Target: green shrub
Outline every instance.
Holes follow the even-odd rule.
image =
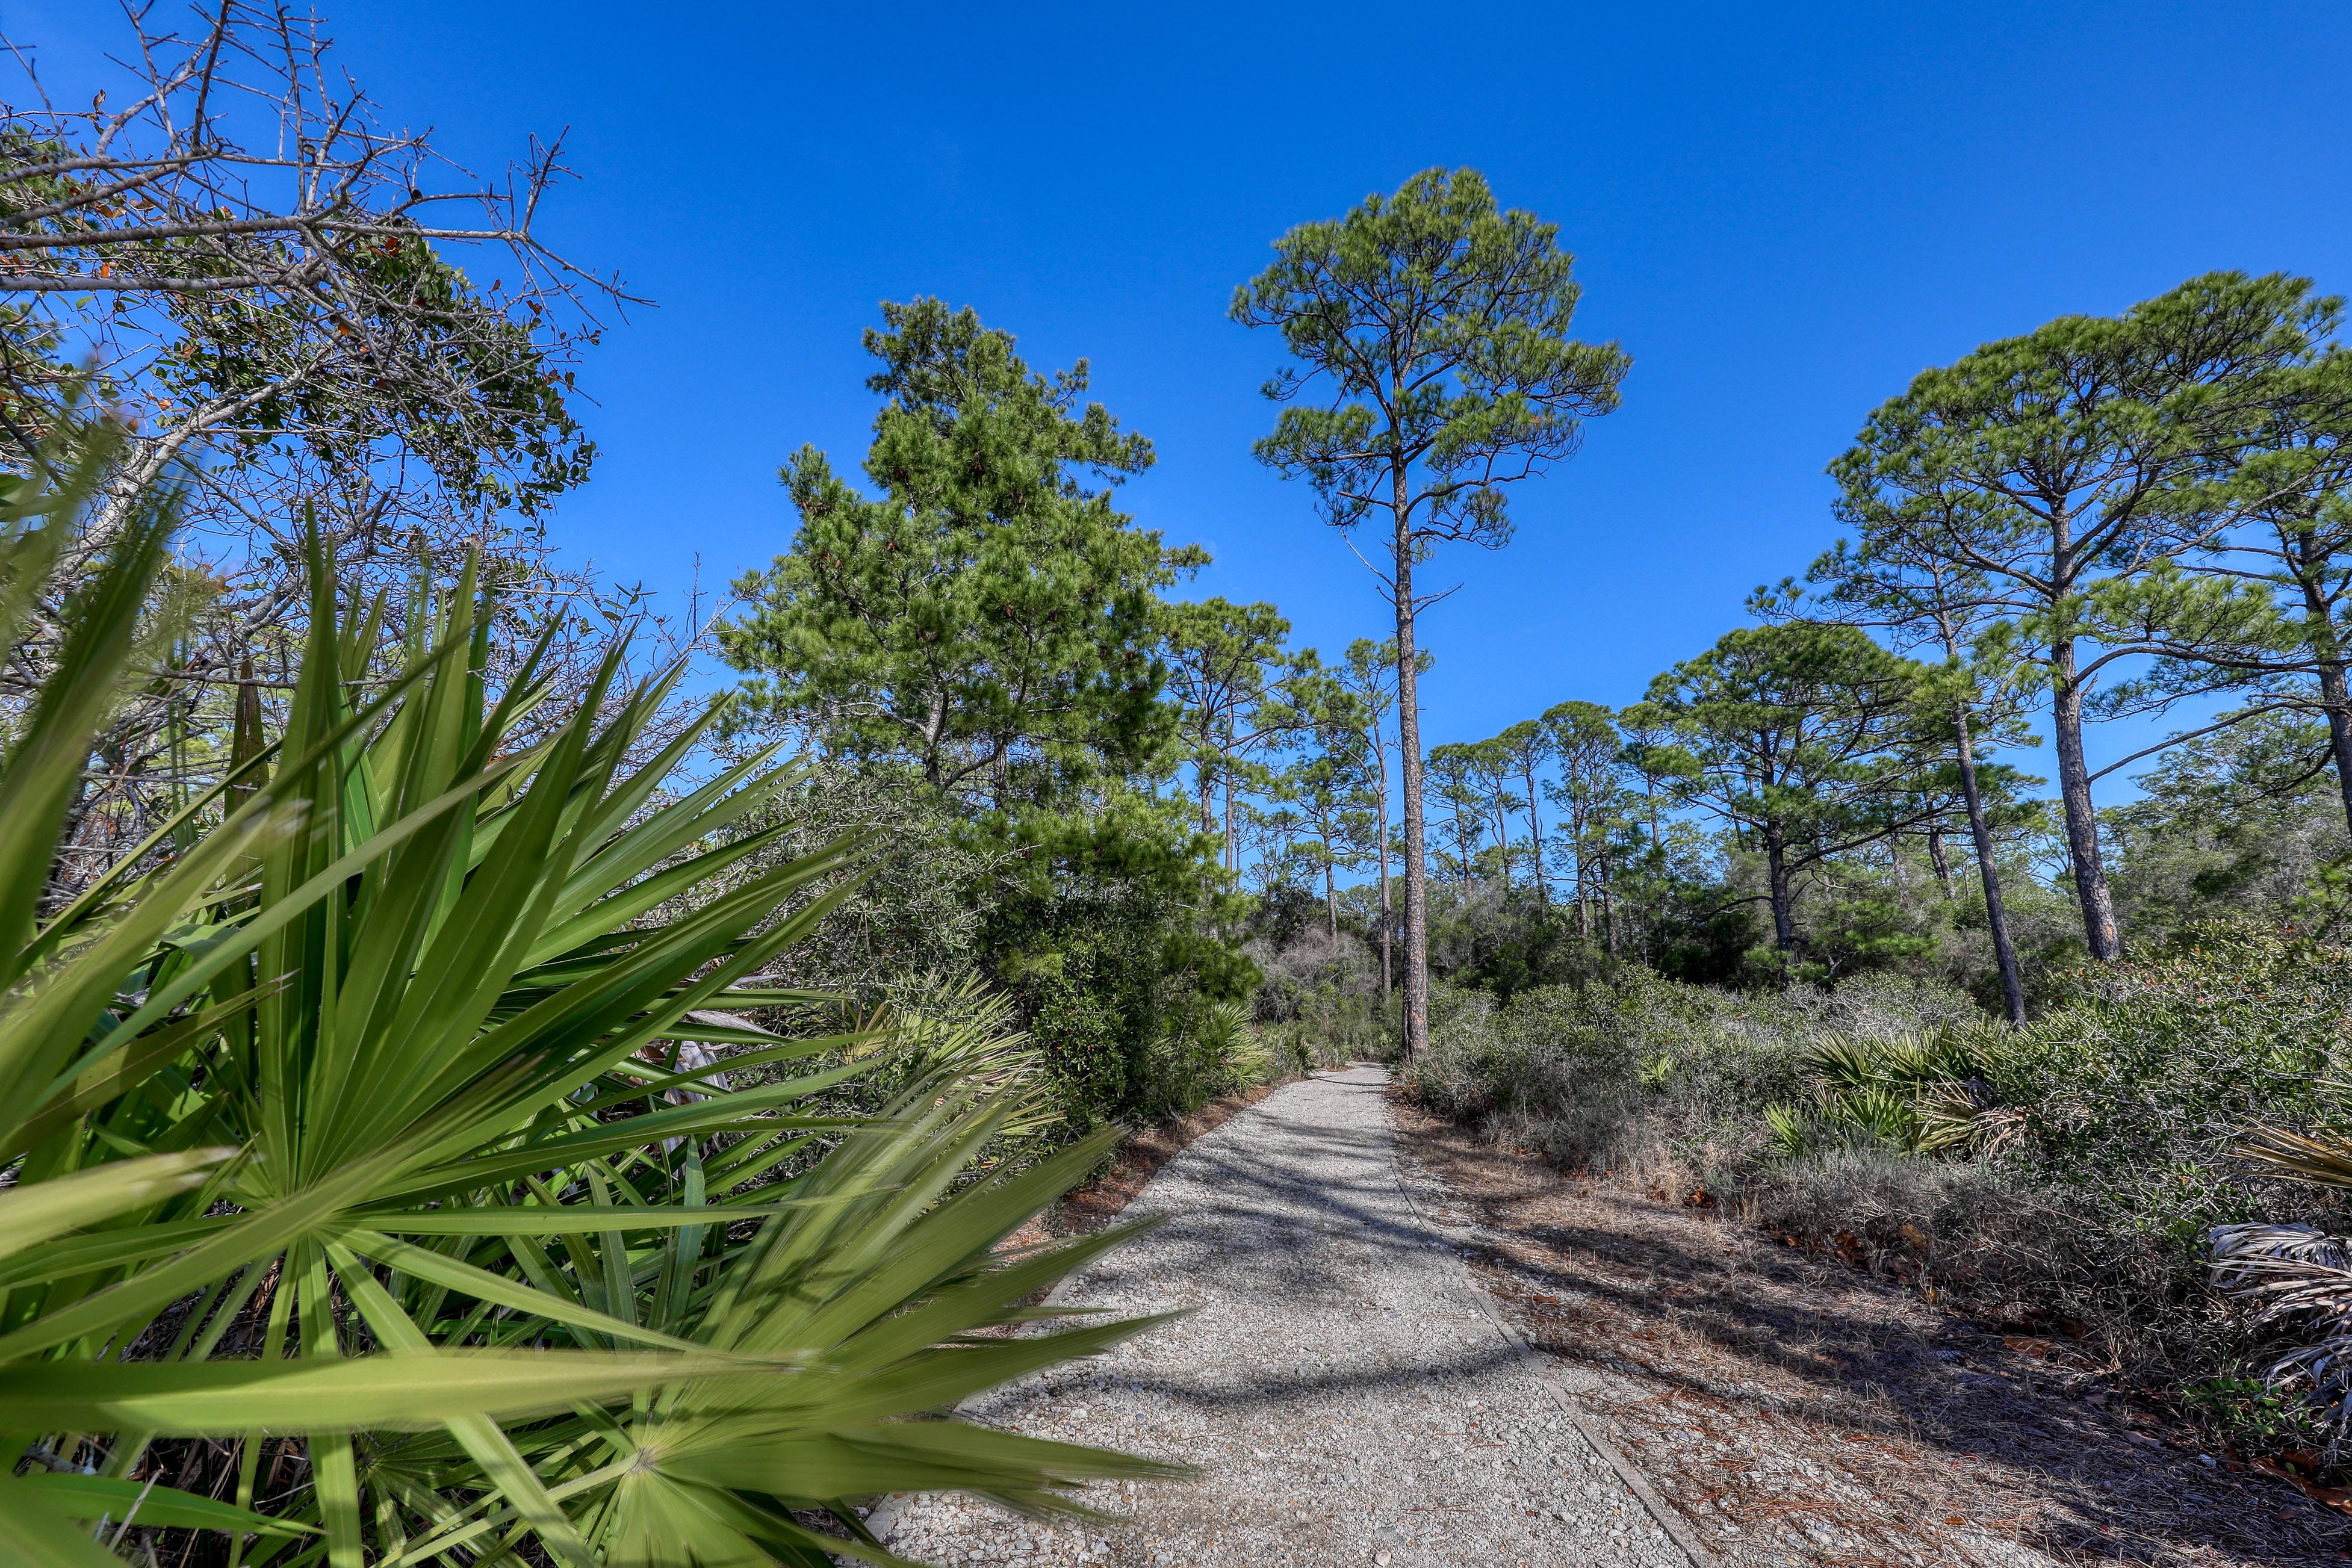
[[[1529,990],[1499,1007],[1484,995],[1441,990],[1433,1007],[1433,1047],[1403,1076],[1422,1102],[1576,1167],[1612,1170],[1665,1188],[1700,1180],[1763,1224],[1794,1233],[1849,1236],[1938,1285],[1958,1307],[1998,1321],[2072,1325],[2156,1384],[2240,1375],[2262,1349],[2262,1330],[2207,1285],[2206,1253],[2213,1228],[2259,1218],[2343,1230],[2341,1197],[2272,1179],[2235,1153],[2251,1130],[2267,1124],[2339,1137],[2352,1128],[2352,950],[2253,925],[2197,925],[2162,952],[2063,977],[2043,1015],[2021,1031],[2000,1026],[1957,989],[1888,974],[1864,976],[1833,990],[1737,993],[1677,984],[1632,967],[1578,985]]]

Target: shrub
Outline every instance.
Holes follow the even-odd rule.
[[[1848,1249],[1937,1284],[1958,1307],[2003,1322],[2066,1325],[2160,1386],[2242,1375],[2260,1351],[2262,1328],[2205,1282],[2207,1239],[2216,1228],[2262,1219],[2342,1231],[2342,1200],[2324,1188],[2283,1186],[2237,1154],[2249,1131],[2268,1124],[2340,1137],[2352,1130],[2352,950],[2252,925],[2194,926],[2163,952],[2063,977],[2038,1020],[2011,1032],[1952,988],[1890,974],[1863,976],[1834,989],[1741,994],[1678,984],[1631,967],[1575,986],[1528,990],[1501,1007],[1481,994],[1442,991],[1433,1009],[1433,1049],[1405,1069],[1404,1081],[1422,1102],[1576,1167],[1612,1170],[1669,1189],[1703,1183],[1761,1224],[1795,1234],[1848,1237]]]

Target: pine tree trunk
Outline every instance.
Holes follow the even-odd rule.
[[[2331,756],[2336,775],[2348,831],[2352,831],[2352,689],[2347,689],[2347,662],[2337,642],[2326,598],[2315,573],[2298,558],[2294,558],[2306,608],[2307,624],[2312,628],[2322,706],[2329,728]]]
[[[1964,796],[1986,904],[1987,916],[2003,993],[2005,1012],[2012,1027],[2022,1027],[2027,1019],[2021,980],[2007,923],[2000,877],[1974,757],[1972,735],[1965,705],[1957,707],[1957,753]]]
[[[2055,680],[2053,702],[2053,719],[2069,853],[2088,947],[2093,958],[2108,963],[2120,957],[2120,945],[2111,894],[2105,873],[2083,739],[2084,692],[2077,680],[2073,638],[2063,638],[2053,648]]]
[[[1782,956],[1784,971],[1796,946],[1790,882],[1782,834],[1777,824],[1768,824],[1765,830],[1768,866],[1768,893],[1774,929],[1776,948]]]
[[[1223,781],[1223,831],[1225,869],[1230,873],[1237,870],[1237,859],[1234,831],[1234,807],[1232,779],[1229,775]]]
[[[1327,932],[1333,953],[1336,956],[1339,930],[1336,902],[1336,886],[1333,860],[1328,849],[1329,841],[1327,836],[1324,872],[1326,885],[1327,920]]]
[[[1418,706],[1412,542],[1405,468],[1401,463],[1392,466],[1394,587],[1398,654],[1397,664],[1400,752],[1403,816],[1403,1054],[1408,1061],[1424,1051],[1429,1044],[1425,843]]]
[[[1927,835],[1927,845],[1931,866],[1944,898],[1948,901],[1956,896],[1953,874],[1940,823],[1929,827]]]
[[[1580,936],[1588,942],[1592,934],[1591,881],[1586,853],[1588,825],[1581,808],[1578,808],[1571,819],[1571,827]]]
[[[1391,852],[1388,812],[1389,800],[1384,751],[1381,761],[1381,819],[1379,832],[1381,929],[1381,994],[1384,999],[1393,989],[1391,955],[1393,920],[1391,892]]]
[[[1601,922],[1605,954],[1613,958],[1618,950],[1612,896],[1611,891],[1609,861],[1605,855],[1600,860]]]
[[[1535,883],[1540,906],[1549,908],[1549,888],[1543,862],[1543,841],[1534,774],[1530,771],[1525,777],[1531,831],[1531,852]]]
[[[2352,831],[2352,691],[2347,691],[2347,669],[2340,661],[2321,664],[2319,678],[2325,713],[2329,727],[2332,759],[2337,777],[2348,831]]]

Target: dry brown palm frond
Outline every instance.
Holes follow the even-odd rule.
[[[1923,1087],[1913,1105],[1923,1127],[1918,1140],[1921,1149],[1938,1152],[1964,1151],[1981,1155],[1990,1155],[2017,1141],[2025,1131],[2027,1118],[2022,1109],[1992,1103],[1990,1089],[1979,1079],[1960,1082],[1944,1082]]]
[[[2344,1140],[2317,1138],[2266,1126],[2256,1130],[2232,1151],[2238,1156],[2270,1167],[2267,1173],[2283,1178],[2331,1186],[2352,1187],[2352,1144]]]
[[[2352,1242],[2304,1224],[2281,1225],[2258,1222],[2218,1227],[2210,1235],[2210,1269],[2215,1288],[2256,1308],[2256,1323],[2304,1322],[2316,1336],[2275,1361],[2264,1375],[2273,1386],[2306,1384],[2312,1402],[2325,1412],[2339,1438],[2352,1421]]]

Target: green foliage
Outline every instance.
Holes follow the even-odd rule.
[[[2281,374],[2308,357],[2341,317],[2341,301],[2314,296],[2308,279],[2220,272],[2200,277],[2113,318],[2064,316],[2026,335],[1989,343],[1948,367],[1921,372],[1906,393],[1874,413],[1856,447],[1833,465],[1850,518],[1870,534],[1945,540],[1944,555],[1992,579],[1995,594],[2015,594],[2019,618],[2002,634],[2048,680],[2066,684],[2088,679],[2092,669],[2062,670],[2076,637],[2116,647],[2140,643],[2152,624],[2184,632],[2198,620],[2232,621],[2237,591],[2223,579],[2189,583],[2158,569],[2231,514],[2227,475],[2257,443]]]
[[[2211,1429],[2223,1444],[2243,1454],[2270,1455],[2284,1449],[2316,1448],[2325,1440],[2321,1425],[2307,1406],[2256,1378],[2226,1376],[2193,1380],[2181,1386],[2182,1405]]]
[[[1769,1131],[1776,1152],[1784,1158],[1793,1158],[1812,1151],[1813,1140],[1808,1120],[1800,1109],[1786,1103],[1771,1102],[1760,1107],[1760,1114]]]
[[[1921,667],[1887,652],[1858,628],[1836,623],[1794,622],[1728,632],[1710,651],[1656,678],[1638,721],[1662,727],[1673,740],[1638,742],[1638,765],[1668,783],[1680,800],[1715,814],[1766,861],[1768,896],[1778,946],[1786,956],[1798,947],[1795,874],[1818,861],[1882,840],[1948,811],[1950,788],[1940,768],[1923,755],[1916,706]]]
[[[1181,733],[1192,767],[1202,833],[1219,831],[1214,793],[1222,785],[1228,792],[1255,784],[1261,770],[1253,757],[1286,737],[1294,717],[1278,700],[1289,622],[1269,603],[1237,605],[1214,596],[1207,601],[1165,604],[1162,614],[1170,690],[1179,702]],[[1228,838],[1224,851],[1231,864],[1236,846]]]
[[[1353,1061],[1388,1061],[1397,1053],[1399,1032],[1395,998],[1379,995],[1375,961],[1368,949],[1345,936],[1336,948],[1321,944],[1319,932],[1309,932],[1285,948],[1260,938],[1250,944],[1265,977],[1254,999],[1255,1014],[1280,1059],[1291,1071],[1333,1067]]]
[[[2138,778],[2142,798],[2102,811],[2102,830],[2116,851],[2115,890],[2119,915],[2136,938],[2158,947],[2191,925],[2232,916],[2294,923],[2326,936],[2344,933],[2344,904],[2334,889],[2347,852],[2341,794],[2326,767],[2329,742],[2325,724],[2291,715],[2275,715],[2188,741]]]
[[[865,467],[882,497],[862,496],[808,449],[783,472],[802,519],[790,550],[739,584],[755,609],[722,634],[728,658],[748,675],[736,727],[783,727],[820,749],[818,818],[888,824],[904,842],[877,856],[875,882],[846,906],[856,941],[814,956],[809,977],[882,994],[919,976],[978,967],[1013,996],[1046,1066],[1047,1092],[1072,1129],[1157,1114],[1194,1092],[1198,1077],[1160,1043],[1195,1005],[1244,994],[1255,974],[1216,932],[1237,914],[1211,856],[1206,791],[1236,749],[1238,710],[1255,699],[1258,643],[1280,632],[1252,606],[1229,635],[1213,607],[1170,606],[1158,592],[1205,557],[1167,548],[1112,506],[1112,485],[1150,466],[1150,445],[1083,397],[1086,365],[1048,377],[1031,373],[1007,334],[928,298],[885,308],[885,326],[865,339],[881,366],[867,384],[885,398]],[[1162,790],[1181,758],[1180,739],[1202,773],[1202,821]],[[1188,733],[1161,693],[1171,645],[1192,707]]]
[[[1255,969],[1233,948],[1197,931],[1190,910],[1130,883],[1103,882],[1048,898],[1011,899],[992,915],[986,941],[1003,984],[1020,1002],[1045,1061],[1052,1103],[1075,1131],[1110,1122],[1140,1123],[1191,1110],[1224,1087],[1194,1063],[1186,1047],[1200,1019],[1246,996],[1257,978]]]
[[[1276,242],[1276,262],[1234,296],[1230,314],[1246,325],[1276,327],[1297,361],[1265,384],[1265,395],[1287,405],[1255,449],[1262,462],[1313,486],[1328,522],[1345,529],[1385,513],[1377,571],[1397,615],[1393,658],[1402,812],[1404,1050],[1427,1045],[1426,858],[1415,623],[1422,602],[1412,575],[1442,539],[1500,548],[1511,535],[1506,488],[1573,452],[1584,420],[1613,410],[1630,360],[1614,345],[1585,345],[1567,336],[1580,292],[1554,227],[1520,210],[1498,211],[1491,189],[1475,171],[1431,169],[1410,179],[1391,198],[1374,194],[1340,220],[1297,225]],[[1318,381],[1318,404],[1298,401]]]
[[[1500,545],[1510,532],[1501,479],[1573,448],[1582,420],[1613,410],[1629,360],[1616,346],[1579,343],[1566,335],[1580,294],[1553,226],[1521,210],[1499,211],[1487,183],[1473,170],[1432,170],[1415,175],[1390,197],[1372,195],[1340,220],[1298,225],[1276,242],[1276,263],[1236,293],[1230,312],[1239,322],[1277,328],[1288,350],[1307,368],[1278,372],[1266,394],[1287,402],[1318,377],[1328,381],[1328,406],[1288,406],[1255,448],[1263,461],[1312,483],[1334,524],[1349,527],[1389,502],[1393,471],[1425,463],[1428,476],[1395,528]]]
[[[867,330],[866,347],[882,364],[867,385],[886,397],[865,466],[884,497],[864,497],[813,448],[796,453],[782,475],[802,520],[790,551],[736,586],[757,608],[721,637],[753,706],[779,716],[822,716],[828,745],[852,758],[911,757],[933,788],[982,797],[995,813],[1057,808],[1097,779],[1154,758],[1171,738],[1174,713],[1160,703],[1155,591],[1171,581],[1178,559],[1112,507],[1109,486],[1150,465],[1150,443],[1119,428],[1099,402],[1077,407],[1088,382],[1085,363],[1050,378],[1031,373],[1008,335],[930,298],[885,307],[886,330]]]
[[[1440,990],[1431,1051],[1407,1067],[1404,1081],[1423,1102],[1578,1167],[1612,1169],[1668,1190],[1698,1182],[1775,1228],[1825,1236],[1843,1230],[1920,1263],[1921,1240],[1942,1301],[2002,1321],[2081,1320],[2139,1375],[2161,1385],[2236,1375],[2249,1355],[2297,1324],[2235,1312],[2206,1286],[2209,1239],[2221,1228],[2241,1227],[2253,1250],[2315,1246],[2344,1228],[2345,1140],[2351,1135],[2352,949],[2249,922],[2192,926],[2170,949],[2124,963],[2077,969],[2053,988],[2051,1004],[2023,1030],[1995,1024],[1965,997],[1934,983],[1881,972],[1822,991],[1804,987],[1744,995],[1673,983],[1633,967],[1578,985],[1526,991],[1502,1006],[1477,991]],[[2317,1263],[2282,1252],[2255,1284]],[[2319,1270],[2340,1295],[2341,1259]],[[2310,1184],[2284,1189],[2266,1172]]]
[[[0,1208],[0,1434],[95,1480],[61,1490],[0,1476],[0,1531],[27,1563],[111,1562],[75,1524],[145,1469],[178,1465],[203,1484],[163,1491],[150,1527],[202,1531],[257,1564],[300,1549],[340,1568],[502,1547],[574,1564],[719,1561],[812,1565],[873,1547],[812,1532],[803,1518],[827,1512],[855,1535],[849,1499],[907,1487],[961,1487],[1051,1511],[1084,1479],[1166,1473],[1150,1462],[908,1417],[1134,1329],[1094,1324],[1040,1340],[966,1336],[1034,1315],[1021,1304],[1106,1242],[1002,1257],[996,1244],[1102,1155],[1100,1138],[1037,1166],[971,1171],[982,1150],[1033,1113],[1002,1050],[948,1050],[933,1030],[890,1034],[930,1065],[875,1117],[811,1114],[813,1101],[857,1068],[808,1069],[851,1041],[778,1036],[728,1013],[795,999],[753,977],[822,919],[853,862],[850,844],[750,870],[767,835],[719,837],[785,781],[762,754],[667,798],[658,791],[710,716],[658,747],[638,743],[677,672],[624,692],[605,674],[580,708],[517,732],[545,696],[530,666],[501,693],[486,691],[486,624],[469,580],[411,604],[405,646],[383,648],[383,603],[337,607],[314,544],[309,643],[284,727],[130,859],[60,910],[42,906],[60,821],[94,732],[127,683],[171,521],[168,492],[139,509],[72,604],[73,635],[0,760],[0,1149],[15,1166]],[[0,518],[0,644],[44,588],[108,457],[94,448],[59,494],[17,483]],[[305,1463],[261,1469],[265,1433],[299,1444]],[[689,1041],[740,1047],[720,1068],[684,1055]]]
[[[2107,318],[2064,316],[2026,335],[1988,343],[1949,366],[1927,371],[1872,414],[1854,447],[1832,465],[1843,516],[1861,531],[1864,556],[1948,570],[1968,584],[1977,654],[2049,695],[2074,878],[2090,954],[2104,961],[2119,956],[2121,941],[2105,883],[2083,742],[2086,703],[2123,660],[2147,654],[2189,658],[2268,640],[2276,612],[2269,591],[2235,575],[2182,570],[2180,564],[2250,516],[2242,473],[2276,437],[2275,412],[2300,393],[2303,371],[2341,319],[2341,301],[2315,296],[2307,279],[2217,271]],[[2210,685],[2236,677],[2209,671]]]
[[[2208,1224],[2251,1217],[2246,1190],[2232,1176],[2228,1151],[2248,1129],[2266,1122],[2315,1129],[2342,1125],[2352,1108],[2344,1087],[2352,1038],[2352,950],[2254,924],[2222,922],[2189,928],[2166,952],[2074,977],[2063,1002],[2012,1040],[1987,1040],[1984,1068],[2004,1103],[2019,1107],[2032,1126],[2031,1158],[2132,1187],[2145,1187],[2150,1170],[2168,1170],[2158,1184],[2180,1196],[2154,1206],[2165,1228],[2192,1236]]]
[[[152,381],[161,392],[187,405],[233,404],[241,410],[226,444],[247,457],[275,437],[293,437],[325,462],[364,468],[376,444],[391,439],[429,468],[446,495],[469,514],[539,517],[556,497],[585,481],[596,450],[566,405],[567,380],[553,366],[539,324],[490,298],[423,237],[383,237],[339,246],[342,309],[324,311],[309,297],[273,297],[250,289],[162,295],[179,348],[157,360]],[[115,247],[142,253],[134,262],[159,276],[206,276],[235,264],[199,242]],[[371,345],[365,357],[348,356],[340,346],[356,340]],[[315,363],[350,359],[321,374]]]
[[[1911,1154],[1967,1144],[1979,1133],[1976,1095],[1990,1096],[1983,1082],[1981,1060],[1965,1039],[1948,1032],[1929,1036],[1916,1033],[1870,1037],[1830,1033],[1814,1040],[1801,1055],[1800,1068],[1813,1085],[1818,1120],[1832,1131],[1864,1136],[1898,1152]],[[1785,1142],[1780,1123],[1773,1122],[1775,1134]]]

